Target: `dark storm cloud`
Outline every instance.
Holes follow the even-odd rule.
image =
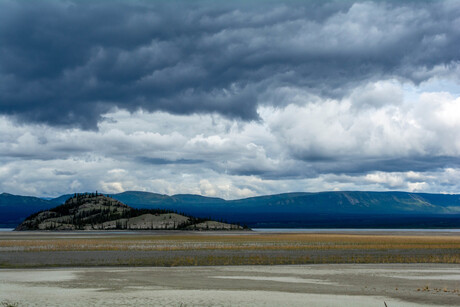
[[[200,164],[205,162],[204,160],[192,159],[184,159],[172,160],[160,158],[139,157],[135,160],[144,164],[162,165],[173,164],[179,164],[177,165],[186,164]]]
[[[338,1],[280,2],[162,1],[0,1],[0,113],[16,116],[20,120],[63,126],[78,126],[87,129],[95,128],[102,115],[115,107],[132,111],[140,108],[150,111],[160,110],[180,114],[203,113],[219,113],[227,117],[248,120],[258,118],[257,107],[262,104],[286,105],[290,102],[271,98],[271,93],[282,87],[300,88],[324,97],[341,97],[361,82],[386,77],[400,77],[417,83],[432,76],[430,70],[438,66],[447,71],[459,61],[460,29],[458,22],[460,7],[457,2],[358,2]]]
[[[315,178],[321,175],[328,174],[341,174],[353,176],[359,176],[378,171],[390,173],[395,172],[424,172],[437,171],[448,168],[457,168],[460,164],[460,158],[456,157],[427,157],[387,158],[360,158],[354,157],[347,159],[338,157],[334,159],[301,162],[297,161],[286,162],[283,168],[274,169],[258,167],[252,167],[245,164],[239,165],[229,171],[230,174],[244,176],[255,175],[261,178],[274,180],[287,179]]]
[[[448,168],[457,168],[460,164],[460,158],[456,157],[440,156],[441,157],[424,156],[422,157],[413,156],[409,157],[387,158],[360,158],[352,157],[349,159],[342,159],[338,158],[334,161],[329,161],[325,163],[308,163],[317,173],[314,175],[332,173],[339,174],[360,175],[375,171],[390,172],[407,172],[411,171],[416,172],[424,172],[438,170]]]
[[[76,172],[68,171],[54,170],[54,174],[58,176],[72,176],[77,174]]]

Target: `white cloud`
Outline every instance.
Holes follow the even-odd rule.
[[[0,121],[2,135],[0,142],[0,190],[12,193],[36,195],[57,195],[70,192],[98,190],[113,193],[125,190],[142,190],[168,194],[183,193],[196,193],[227,198],[235,198],[291,191],[350,190],[394,190],[455,192],[459,187],[460,172],[456,164],[460,159],[460,99],[455,84],[449,83],[450,92],[428,92],[426,88],[439,88],[439,79],[418,86],[392,79],[369,82],[342,99],[312,99],[306,92],[288,88],[284,89],[283,97],[292,97],[292,104],[276,108],[267,106],[259,108],[260,121],[244,122],[228,119],[218,115],[172,115],[167,113],[138,111],[133,113],[116,109],[104,115],[106,120],[99,122],[99,131],[86,131],[74,128],[64,129],[35,124],[19,124],[4,115]]]

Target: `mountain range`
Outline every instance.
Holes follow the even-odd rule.
[[[163,209],[172,210],[195,216],[243,224],[253,228],[296,228],[300,227],[313,228],[433,228],[460,228],[460,194],[437,194],[398,192],[376,192],[354,191],[307,193],[289,193],[263,196],[232,200],[188,194],[167,195],[147,192],[128,191],[123,193],[111,194],[110,197],[137,209]],[[0,227],[16,227],[29,215],[38,211],[52,208],[63,203],[74,194],[64,195],[51,199],[15,195],[4,193],[0,195]]]

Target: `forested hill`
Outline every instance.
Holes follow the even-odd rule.
[[[118,230],[122,229],[131,230],[155,230],[159,229],[164,230],[184,229],[197,230],[243,230],[241,226],[224,223],[177,213],[172,210],[162,209],[134,209],[112,198],[96,193],[86,193],[82,194],[76,194],[70,198],[63,204],[54,208],[34,213],[25,219],[15,230]]]

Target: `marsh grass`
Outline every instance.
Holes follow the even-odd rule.
[[[460,237],[430,236],[397,236],[314,234],[278,234],[274,235],[242,235],[228,236],[204,235],[197,236],[191,235],[163,236],[159,235],[149,236],[125,236],[105,238],[63,238],[24,240],[6,240],[0,241],[0,251],[75,251],[148,250],[156,251],[177,250],[310,250],[347,250],[354,249],[377,250],[400,249],[460,249]]]
[[[460,237],[454,236],[402,236],[380,235],[320,234],[285,234],[229,235],[222,236],[205,234],[195,235],[126,235],[91,238],[70,238],[66,237],[42,238],[33,240],[27,239],[13,239],[0,241],[0,252],[85,251],[166,251],[159,256],[143,258],[135,257],[131,259],[122,258],[102,265],[167,266],[224,265],[254,265],[328,263],[452,263],[456,264],[460,263]],[[190,251],[187,255],[178,255],[167,251]],[[88,266],[94,263],[79,263],[78,258],[73,265],[78,266]],[[210,251],[207,253],[193,253],[194,251]],[[224,251],[216,255],[213,251]]]

